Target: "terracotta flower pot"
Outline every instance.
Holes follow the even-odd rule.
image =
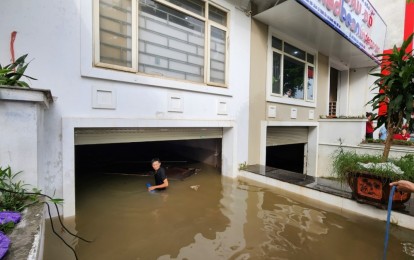
[[[389,185],[390,179],[367,173],[354,172],[352,173],[348,173],[347,180],[350,187],[352,191],[352,195],[355,200],[361,203],[372,205],[376,207],[386,209],[388,205],[389,196],[391,189]],[[411,193],[397,191],[394,193],[392,207],[394,209],[404,209],[405,207],[404,203],[410,199]]]

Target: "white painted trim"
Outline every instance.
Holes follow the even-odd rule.
[[[92,20],[92,34],[93,40],[92,38],[93,45],[92,43],[93,49],[92,51],[93,55],[93,64],[97,64],[96,65],[100,64],[100,48],[99,39],[100,35],[99,26],[99,0],[94,0],[92,4],[92,10],[93,14],[92,15],[93,19]],[[85,8],[81,8],[81,13],[83,9],[87,9]],[[82,13],[81,18],[83,15]],[[82,54],[81,57],[83,57]]]
[[[49,108],[49,104],[53,103],[52,95],[50,90],[37,89],[31,89],[18,87],[8,86],[0,86],[0,100],[16,101],[25,102],[32,102],[37,103],[41,105],[45,108]]]
[[[136,127],[209,127],[219,127],[231,129],[228,136],[231,140],[223,140],[223,148],[227,151],[232,151],[232,155],[228,157],[229,159],[222,165],[222,169],[225,170],[224,174],[235,178],[231,174],[236,172],[237,168],[237,164],[235,160],[237,153],[237,137],[235,131],[236,124],[234,120],[204,120],[194,119],[180,120],[164,119],[124,118],[88,118],[62,117],[62,156],[63,178],[62,182],[63,188],[63,197],[64,201],[63,208],[63,212],[64,218],[74,216],[76,211],[75,201],[75,128],[85,128],[92,127],[96,128],[103,127],[117,128]],[[224,134],[223,139],[227,138]]]
[[[303,122],[281,121],[261,121],[261,136],[260,165],[266,165],[266,150],[267,128],[269,126],[296,127],[307,126],[308,128],[308,138],[307,136],[308,143],[308,151],[314,149],[314,152],[308,152],[307,156],[308,160],[306,171],[307,174],[311,176],[317,176],[318,156],[319,144],[318,146],[319,138],[319,122]],[[316,132],[311,131],[311,128],[315,128]]]
[[[208,83],[209,77],[209,68],[207,68],[207,61],[209,61],[209,47],[210,35],[205,35],[205,65],[206,73],[204,73],[204,82],[200,83],[165,77],[138,72],[138,41],[133,41],[132,56],[132,68],[96,62],[100,60],[99,57],[99,31],[95,28],[99,23],[99,14],[96,16],[96,9],[92,14],[89,10],[93,10],[93,1],[81,1],[81,22],[81,53],[82,61],[80,64],[81,72],[81,76],[86,77],[137,84],[190,91],[226,96],[230,96],[234,95],[230,92],[228,83],[229,71],[229,50],[226,49],[226,53],[225,84],[213,83]],[[138,26],[138,18],[133,17],[132,36],[135,34],[137,40]],[[205,22],[206,33],[209,29],[209,23]],[[226,34],[229,37],[229,30],[227,27]],[[138,8],[133,4],[133,11]],[[90,37],[92,31],[94,37]],[[134,26],[134,19],[137,20]],[[99,4],[99,0],[94,1]],[[230,16],[228,11],[228,20]],[[226,39],[227,43],[230,40]]]
[[[346,148],[353,148],[357,149],[358,148],[363,149],[367,149],[371,150],[380,151],[382,152],[384,150],[384,146],[383,146],[379,144],[378,145],[374,144],[367,144],[351,145],[347,144],[333,143],[321,142],[317,145],[332,146],[338,147],[340,146]],[[414,153],[414,147],[395,146],[391,146],[391,150],[389,151],[395,152]]]
[[[315,127],[319,126],[319,123],[315,122],[300,122],[282,121],[264,121],[267,122],[267,126],[313,126]]]
[[[333,146],[338,147],[340,146],[344,148],[363,148],[357,145],[341,144],[339,142],[337,143],[333,143],[321,142],[317,145]],[[370,149],[372,149],[371,147]],[[383,148],[382,149],[383,151]]]
[[[317,50],[310,47],[305,43],[294,38],[285,33],[274,28],[269,26],[269,32],[270,42],[271,40],[271,36],[274,35],[278,37],[280,39],[287,42],[288,43],[294,45],[294,47],[296,47],[305,51],[315,56],[316,59],[318,52]],[[269,46],[271,47],[271,43]]]
[[[317,104],[318,75],[318,54],[317,50],[311,48],[305,45],[299,41],[269,26],[267,44],[267,48],[266,89],[266,101],[271,102],[300,106],[316,108]],[[314,56],[314,62],[315,63],[311,64],[306,61],[300,60],[306,65],[308,64],[314,68],[314,84],[313,88],[314,96],[313,100],[307,100],[307,91],[304,86],[304,99],[291,99],[283,97],[283,93],[279,94],[272,93],[272,75],[273,59],[272,36],[276,36],[283,41],[288,43]],[[286,53],[279,50],[275,50],[282,55],[286,55]],[[304,83],[306,87],[308,80],[306,77]],[[287,54],[288,57],[293,58],[299,60],[297,58]],[[282,72],[281,82],[283,82],[283,74]],[[284,65],[282,58],[282,69]],[[305,69],[308,68],[305,65]],[[307,72],[304,73],[307,75]],[[283,92],[282,85],[281,87]]]
[[[297,99],[282,97],[277,96],[273,96],[273,94],[269,93],[269,95],[267,95],[267,100],[268,102],[272,102],[284,104],[288,104],[292,105],[299,106],[307,107],[316,108],[316,101],[308,101]],[[270,92],[272,91],[270,90],[269,90]],[[270,87],[271,89],[271,84]]]
[[[304,154],[303,169],[303,173],[304,175],[308,175],[308,165],[309,155],[308,157],[309,151],[309,143],[305,143],[304,146]],[[308,140],[309,138],[309,133],[308,135]]]
[[[238,164],[237,155],[238,148],[237,131],[233,128],[223,128],[222,151],[222,176],[233,178],[237,177]]]
[[[206,21],[207,18],[205,17],[208,17],[208,13],[207,12],[202,16],[194,12],[192,12],[175,4],[172,3],[165,0],[155,0],[155,1],[172,9],[177,10],[177,11],[185,14],[196,18],[197,19],[204,21]]]
[[[266,121],[261,121],[260,124],[261,124],[260,133],[260,156],[259,161],[260,159],[260,165],[265,165],[266,163],[266,146],[267,134],[267,130],[268,122]]]
[[[332,123],[339,122],[365,122],[368,120],[365,118],[358,118],[360,119],[356,118],[349,119],[343,118],[336,118],[326,119],[328,118],[324,119],[322,118],[317,121],[322,122],[334,122]]]
[[[318,142],[319,144],[319,124],[316,126],[309,126],[308,129],[308,149],[307,160],[308,158],[307,165],[307,173],[308,175],[317,177],[318,175],[317,169],[318,169],[319,147]]]
[[[138,35],[139,22],[138,15],[138,5],[137,1],[132,1],[132,9],[131,16],[132,14],[131,21],[131,25],[132,35],[131,33],[132,41],[131,39],[132,44],[131,48],[132,62],[132,68],[133,70],[138,72],[138,63],[139,59],[138,54],[139,56]]]
[[[213,23],[210,21],[207,22],[208,30],[208,37],[206,37],[206,38],[208,42],[207,48],[206,48],[208,53],[205,57],[207,61],[207,70],[208,70],[206,74],[208,75],[207,81],[206,81],[208,85],[227,88],[229,84],[228,83],[228,75],[229,53],[228,55],[229,49],[229,34],[228,29],[222,26],[216,26],[216,23]],[[210,80],[211,76],[211,64],[210,60],[211,54],[210,44],[211,40],[211,29],[212,27],[216,27],[216,28],[225,32],[224,47],[225,45],[225,52],[224,57],[225,55],[224,76],[225,76],[224,80],[224,84],[220,83],[214,82]]]
[[[97,109],[116,109],[117,105],[117,94],[116,89],[108,87],[100,86],[92,86],[92,108]],[[100,93],[101,92],[106,92],[110,95],[110,99],[109,103],[100,103],[99,97]]]
[[[267,177],[262,175],[244,171],[239,171],[239,176],[263,183],[272,186],[312,199],[333,206],[338,207],[342,210],[345,210],[369,217],[377,220],[386,221],[387,214],[385,210],[375,208],[369,205],[362,204],[352,200],[330,194],[305,187],[292,184]],[[414,230],[414,224],[413,217],[408,215],[397,212],[392,212],[392,221],[397,225],[406,228]]]
[[[74,216],[76,211],[75,202],[75,156],[74,129],[76,125],[75,123],[62,117],[62,164],[63,178],[62,182],[63,198],[64,202],[63,205],[63,216],[66,217]]]

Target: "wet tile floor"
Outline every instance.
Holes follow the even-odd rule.
[[[315,177],[302,174],[281,169],[255,164],[257,165],[248,165],[245,171],[251,172],[257,174],[258,174],[285,182],[305,187],[348,199],[352,199],[351,190],[348,185],[331,179]],[[406,204],[406,208],[403,210],[394,210],[414,217],[414,196],[411,196],[410,200]]]

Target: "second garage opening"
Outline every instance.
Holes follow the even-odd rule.
[[[266,150],[266,166],[285,170],[303,174],[305,170],[307,150],[308,134],[308,127],[275,127],[267,127]]]

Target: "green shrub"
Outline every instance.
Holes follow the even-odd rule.
[[[341,149],[334,154],[332,163],[333,167],[334,176],[335,176],[342,181],[345,181],[348,175],[356,172],[363,173],[368,173],[376,175],[385,178],[387,178],[393,181],[403,179],[411,181],[414,181],[414,155],[409,154],[399,158],[389,158],[388,162],[392,163],[400,168],[403,173],[404,174],[400,174],[394,171],[391,167],[375,168],[368,169],[362,166],[360,163],[364,164],[369,163],[382,163],[382,155],[357,154],[355,151],[345,151]]]
[[[15,86],[25,87],[29,88],[29,84],[27,82],[20,80],[23,76],[29,79],[36,80],[36,79],[28,76],[24,74],[29,64],[25,62],[25,60],[27,56],[27,54],[26,54],[17,59],[13,63],[6,65],[2,67],[0,63],[0,85]]]
[[[22,211],[26,207],[34,203],[38,202],[38,198],[39,190],[33,189],[32,194],[28,194],[26,188],[29,185],[22,183],[24,182],[20,180],[16,182],[16,177],[22,172],[13,173],[9,165],[7,168],[0,167],[0,188],[4,191],[1,191],[0,202],[0,211],[8,210],[13,211]]]

